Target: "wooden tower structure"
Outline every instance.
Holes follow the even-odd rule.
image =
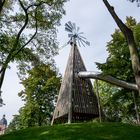
[[[81,121],[90,120],[99,116],[98,108],[98,104],[96,95],[94,94],[92,84],[90,80],[88,79],[82,79],[78,77],[78,73],[82,71],[86,71],[86,69],[79,51],[77,45],[75,37],[70,40],[71,48],[68,60],[67,65],[65,72],[60,89],[58,98],[56,106],[54,112],[52,121],[52,125],[54,123],[67,123],[77,122]]]

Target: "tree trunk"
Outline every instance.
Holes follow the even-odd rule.
[[[6,70],[5,66],[4,68],[3,66],[2,71],[0,74],[0,91],[3,83],[3,82]]]
[[[117,15],[114,10],[114,7],[110,6],[110,5],[107,0],[103,0],[104,3],[108,10],[112,16],[114,20],[124,35],[127,41],[130,53],[132,65],[133,70],[135,78],[136,83],[138,87],[138,90],[140,96],[140,63],[139,59],[138,52],[134,38],[132,30],[127,27],[120,19]]]
[[[1,90],[4,79],[6,70],[8,66],[9,61],[10,62],[12,56],[12,52],[11,50],[5,61],[0,70],[0,90]]]
[[[95,80],[96,86],[96,92],[98,104],[99,115],[99,119],[100,123],[102,122],[102,118],[101,109],[100,100],[98,86],[98,80]]]
[[[115,78],[111,76],[102,74],[102,73],[89,72],[85,71],[86,72],[79,72],[78,75],[79,77],[84,78],[91,78],[101,80],[117,86],[128,89],[136,91],[138,91],[138,88],[136,84],[129,83]]]

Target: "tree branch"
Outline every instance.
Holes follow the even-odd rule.
[[[114,7],[109,4],[107,0],[103,0],[103,1],[107,8],[110,13],[118,26],[123,33],[124,33],[125,37],[129,36],[127,35],[127,31],[131,31],[132,32],[122,21],[121,19],[120,21],[120,19],[115,12]]]
[[[28,6],[27,9],[31,8],[32,7],[36,6],[35,17],[35,21],[36,21],[35,25],[35,29],[36,29],[34,34],[32,36],[20,49],[14,54],[12,58],[14,58],[25,46],[29,44],[36,35],[38,30],[38,25],[37,27],[38,23],[37,25],[38,21],[37,23],[38,19],[37,21],[37,8],[46,2],[41,1],[41,2],[37,4],[38,3],[33,4]]]
[[[30,8],[36,6],[34,7],[38,7],[42,5],[42,4],[46,4],[50,6],[51,6],[51,5],[45,2],[41,1],[39,3],[35,3],[28,6],[27,9],[28,10]]]
[[[21,29],[20,30],[17,35],[16,41],[14,45],[16,46],[15,49],[17,47],[19,40],[21,34],[26,27],[28,23],[29,19],[27,10],[29,9],[26,9],[21,1],[22,0],[19,0],[19,2],[21,6],[24,11],[25,15],[25,22]]]
[[[37,24],[38,26],[37,22],[38,24],[37,19],[37,9],[36,7],[35,16],[35,29],[36,29],[34,34],[32,36],[20,49],[13,55],[12,60],[21,50],[22,52],[22,50],[25,46],[29,44],[36,35],[38,30],[38,28]]]
[[[19,0],[19,2],[21,6],[25,13],[25,17],[26,15],[25,19],[25,23],[24,24],[20,30],[17,35],[16,40],[14,44],[12,49],[10,51],[6,59],[4,64],[3,65],[3,66],[0,71],[0,73],[2,73],[3,67],[7,67],[8,63],[12,60],[10,59],[14,57],[12,57],[14,51],[16,50],[19,40],[21,34],[26,27],[28,23],[29,18],[28,20],[28,14],[27,9],[26,9],[21,1],[22,0]]]
[[[15,52],[18,44],[19,42],[19,41],[21,34],[26,27],[28,23],[29,19],[28,14],[29,7],[30,8],[33,6],[39,6],[43,3],[41,2],[37,4],[35,4],[29,5],[26,9],[25,7],[21,1],[22,0],[18,0],[20,4],[20,5],[24,11],[25,15],[25,20],[24,24],[19,31],[17,35],[16,40],[14,44],[12,49],[10,51],[3,66],[3,67],[7,67],[8,64],[14,57],[15,56],[17,55],[17,52]],[[35,33],[28,42],[23,45],[21,49],[20,47],[20,50],[17,51],[20,52],[33,38],[36,34],[36,30]],[[2,73],[3,68],[1,68],[0,73]],[[14,52],[16,53],[13,53]]]
[[[133,70],[135,78],[136,83],[138,87],[138,90],[140,96],[140,62],[139,58],[138,51],[134,38],[134,36],[132,30],[125,25],[120,19],[115,12],[113,7],[111,6],[110,5],[107,0],[103,0],[103,1],[106,6],[108,10],[112,16],[114,20],[124,35],[127,41],[130,53],[132,65]]]
[[[27,41],[29,42],[27,42],[16,52],[15,52],[18,44],[19,42],[19,41],[21,34],[26,27],[28,23],[29,20],[28,13],[29,8],[34,7],[34,6],[39,7],[41,5],[47,3],[42,1],[41,2],[32,4],[30,5],[26,8],[25,7],[22,2],[21,0],[18,0],[20,4],[20,5],[24,11],[25,15],[25,22],[21,29],[19,31],[17,35],[16,40],[13,46],[13,47],[9,53],[9,55],[8,55],[6,60],[3,66],[6,67],[7,67],[8,64],[14,57],[15,56],[30,42],[35,36],[37,32],[37,27],[35,32],[34,35]],[[35,16],[36,20],[36,28],[37,26],[37,19]],[[2,73],[3,68],[1,68],[0,73]],[[13,53],[14,51],[15,53]]]
[[[21,35],[23,31],[26,27],[28,23],[29,19],[28,12],[29,8],[33,7],[34,6],[38,7],[39,6],[47,2],[40,1],[42,2],[31,4],[33,5],[30,5],[26,8],[21,0],[18,0],[20,5],[23,10],[25,14],[25,21],[23,25],[19,31],[16,38],[15,42],[6,59],[0,70],[0,89],[1,89],[5,74],[5,72],[9,62],[14,59],[14,58],[27,44],[31,42],[31,41],[35,36],[37,33],[37,7],[36,9],[35,16],[36,24],[35,22],[36,29],[35,33],[32,36],[18,51],[16,51],[19,41]],[[2,8],[5,2],[5,0],[3,2],[3,5],[0,3],[1,4],[0,7],[0,9],[2,5]],[[3,1],[1,0],[0,0],[1,3]],[[47,4],[49,5],[48,2]]]
[[[125,88],[132,90],[138,91],[138,88],[136,84],[129,83],[122,80],[120,80],[108,75],[103,75],[102,73],[88,72],[79,72],[78,75],[80,78],[91,78],[101,80],[109,83],[120,87]]]
[[[6,0],[0,0],[0,14],[1,14],[4,4]]]
[[[0,75],[0,92],[1,90],[1,89],[3,82],[6,70],[6,67],[2,67],[2,71]]]

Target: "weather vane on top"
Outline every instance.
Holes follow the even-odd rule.
[[[77,42],[80,47],[83,46],[85,47],[86,45],[89,46],[90,46],[90,42],[88,42],[86,38],[82,36],[83,34],[83,32],[79,32],[79,29],[81,28],[77,27],[76,28],[76,24],[71,22],[70,20],[69,22],[65,24],[65,29],[68,33],[69,32],[68,36],[70,39],[65,46],[69,44],[70,42],[70,44],[73,43],[76,45],[77,45]]]

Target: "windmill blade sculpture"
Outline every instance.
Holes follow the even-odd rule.
[[[86,38],[82,36],[83,32],[79,32],[80,28],[75,26],[77,25],[76,24],[69,21],[69,22],[65,24],[65,29],[68,33],[69,32],[68,36],[70,39],[68,42],[69,44],[72,40],[73,42],[73,39],[77,41],[78,44],[81,48],[81,45],[85,47],[85,45],[89,46],[90,44],[86,39]]]
[[[80,28],[75,26],[77,25],[76,24],[71,22],[72,21],[67,22],[65,25],[65,29],[68,33],[68,36],[70,39],[66,44],[61,47],[61,49],[71,43],[75,43],[74,42],[80,46],[80,47],[83,46],[85,47],[86,45],[89,46],[90,46],[90,42],[88,42],[86,38],[83,36],[81,35],[85,34],[83,32],[79,32]]]

